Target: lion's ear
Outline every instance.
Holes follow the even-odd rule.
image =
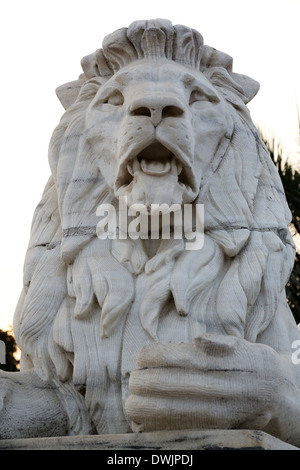
[[[252,100],[259,90],[260,86],[260,84],[255,80],[245,75],[235,73],[231,73],[231,77],[236,81],[243,91],[243,100],[246,104]]]
[[[78,96],[83,83],[83,81],[80,77],[78,80],[72,81],[64,84],[58,87],[55,91],[57,96],[65,110],[69,108],[76,100]]]
[[[246,104],[255,96],[258,91],[260,86],[257,81],[245,75],[235,73],[226,70],[222,67],[213,67],[208,69],[203,72],[205,76],[209,79],[214,86],[219,88],[225,99],[231,103],[235,106],[239,106],[241,102]]]

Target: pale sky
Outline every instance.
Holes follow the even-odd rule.
[[[254,122],[269,131],[273,132],[290,154],[295,154],[297,134],[297,99],[300,107],[300,35],[299,30],[300,0],[183,0],[152,0],[147,2],[127,0],[15,0],[1,3],[0,47],[1,51],[1,90],[2,126],[1,147],[2,151],[1,168],[1,264],[0,268],[1,292],[0,329],[12,324],[14,311],[21,291],[23,264],[29,238],[32,216],[50,173],[47,156],[49,140],[54,129],[63,113],[63,109],[55,95],[55,88],[63,83],[76,79],[81,72],[80,61],[82,57],[101,47],[104,36],[139,19],[166,18],[177,24],[184,24],[197,30],[203,35],[206,44],[225,52],[233,57],[234,71],[248,75],[260,82],[262,88],[249,107]]]

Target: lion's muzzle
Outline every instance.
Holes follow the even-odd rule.
[[[171,94],[161,94],[155,93],[155,95],[146,97],[139,98],[134,100],[130,107],[130,112],[132,116],[145,116],[150,117],[152,123],[156,128],[163,119],[170,117],[181,117],[184,113],[184,106],[182,102],[175,96]]]
[[[191,143],[193,139],[189,117],[183,106],[179,106],[180,101],[174,98],[173,102],[179,105],[153,106],[142,106],[142,101],[135,102],[134,106],[125,118],[124,126],[125,130],[120,137],[121,144],[120,146],[118,175],[116,180],[115,189],[117,196],[126,195],[131,203],[142,203],[148,206],[154,203],[176,203],[191,202],[196,196],[198,188],[193,169],[193,155]]]

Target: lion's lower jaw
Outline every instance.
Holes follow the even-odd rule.
[[[141,171],[135,173],[134,178],[130,184],[121,186],[116,192],[116,197],[127,197],[127,202],[128,208],[134,204],[141,204],[146,207],[150,214],[151,204],[166,204],[170,206],[173,204],[179,204],[180,206],[184,203],[190,203],[194,201],[196,194],[191,188],[178,181],[178,176],[170,173],[166,174],[162,177],[158,176],[149,175]]]

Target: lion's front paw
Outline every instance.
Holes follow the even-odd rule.
[[[6,372],[0,371],[0,439],[8,439],[38,437],[43,437],[65,435],[67,430],[67,420],[61,404],[57,397],[55,390],[48,384],[41,381],[33,371],[23,372]]]
[[[276,352],[267,346],[250,343],[242,339],[228,336],[206,335],[195,340],[194,344],[156,344],[147,346],[141,350],[138,360],[139,368],[132,373],[130,379],[130,390],[132,394],[126,402],[126,411],[133,423],[133,431],[149,431],[167,429],[219,428],[223,429],[234,428],[263,429],[267,426],[274,414],[276,394],[283,392],[277,388],[285,381],[280,380],[279,360]]]

